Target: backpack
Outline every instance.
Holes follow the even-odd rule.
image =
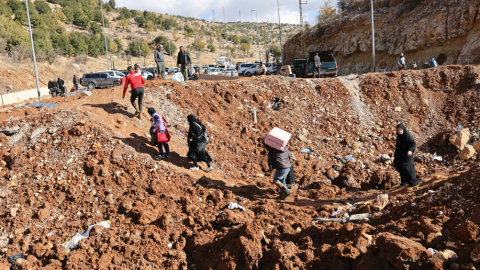
[[[207,144],[211,141],[210,140],[209,136],[206,130],[206,128],[203,124],[195,122],[195,124],[199,126],[202,130],[202,133],[193,139],[198,142],[202,142],[204,139],[206,144]]]

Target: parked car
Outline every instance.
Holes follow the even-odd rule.
[[[168,70],[168,74],[169,74],[171,75],[176,73],[181,71],[180,70],[178,67],[172,67],[174,68],[169,68]]]
[[[154,77],[155,76],[151,73],[145,70],[141,70],[141,73],[144,79],[147,80],[152,80]]]
[[[90,89],[94,89],[98,87],[120,86],[120,78],[123,77],[120,72],[116,71],[101,71],[103,72],[99,72],[85,73],[80,80],[80,84],[83,86],[87,87]],[[113,76],[109,75],[113,73]]]
[[[153,76],[156,77],[158,76],[158,71],[157,67],[147,67],[149,68],[145,68],[143,69],[151,73],[152,73]],[[165,73],[167,69],[168,68],[165,68]]]
[[[254,65],[256,64],[252,63],[243,63],[245,64],[240,64],[238,69],[237,70],[239,74],[245,75],[245,70],[249,68]]]
[[[211,68],[216,68],[215,64],[209,64],[208,67]]]
[[[204,74],[215,75],[224,75],[224,70],[219,68],[211,68]]]
[[[337,76],[338,70],[338,66],[336,61],[333,55],[333,51],[318,51],[314,52],[309,52],[309,57],[307,61],[308,65],[305,75],[305,79],[307,77],[313,77],[314,61],[315,54],[318,53],[321,61],[320,73],[320,77],[333,77]]]
[[[267,75],[269,75],[277,72],[277,68],[275,64],[273,63],[265,62],[267,63],[263,63],[267,68]]]
[[[234,68],[229,68],[225,70],[223,75],[225,76],[229,76],[238,77],[238,71]]]
[[[259,64],[253,64],[252,66],[246,69],[245,68],[244,74],[248,76],[256,75],[256,71],[257,67]],[[264,64],[267,68],[267,69],[266,75],[271,75],[273,73],[273,69],[271,63],[270,64],[270,67],[267,66],[268,63],[264,63]]]

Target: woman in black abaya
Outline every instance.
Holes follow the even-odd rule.
[[[397,137],[396,146],[394,157],[394,163],[396,168],[400,175],[401,179],[401,183],[399,187],[407,186],[405,185],[409,184],[411,186],[415,186],[419,184],[419,182],[416,178],[416,172],[413,158],[413,154],[416,148],[416,144],[413,138],[409,132],[405,128],[403,124],[398,124],[396,128]]]
[[[187,117],[190,127],[189,126],[188,139],[189,151],[186,155],[194,162],[194,167],[189,168],[192,170],[198,170],[200,169],[196,161],[203,161],[207,163],[207,167],[206,172],[210,172],[213,169],[211,165],[212,160],[208,153],[205,150],[207,142],[204,136],[203,136],[206,131],[206,129],[204,125],[196,119],[195,115],[188,115]]]

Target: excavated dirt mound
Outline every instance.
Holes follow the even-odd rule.
[[[469,145],[478,138],[479,91],[474,84],[479,75],[480,68],[452,66],[426,70],[352,76],[333,79],[299,80],[277,77],[264,77],[245,80],[212,82],[200,81],[182,83],[154,80],[146,84],[145,107],[153,107],[166,118],[171,134],[172,159],[155,160],[156,149],[148,144],[149,119],[140,120],[133,115],[133,108],[121,96],[121,88],[95,90],[90,97],[73,96],[47,100],[59,106],[50,109],[12,108],[0,113],[0,128],[6,135],[0,133],[0,195],[1,203],[0,268],[28,269],[402,269],[473,269],[480,266],[478,191],[476,176],[480,170],[476,155],[467,160],[459,160],[460,150],[448,142],[460,125],[470,130]],[[280,199],[267,166],[263,138],[272,127],[279,127],[293,134],[289,147],[292,152],[297,183],[291,196],[284,200]],[[415,158],[420,187],[397,189],[399,177],[389,162],[384,163],[377,157],[382,154],[393,155],[395,144],[395,125],[403,122],[418,143]],[[214,172],[188,171],[186,136],[188,129],[186,117],[191,112],[207,127],[212,142],[206,147],[214,160]],[[92,225],[109,220],[110,228],[95,225],[88,236],[69,251],[62,245]],[[371,219],[348,223],[324,222],[318,218],[339,218],[365,213],[372,214]],[[374,199],[381,194],[389,194],[386,204]],[[229,203],[237,203],[246,209],[228,209]],[[14,262],[10,256],[20,253],[25,257]],[[281,100],[278,111],[272,109],[276,98]],[[431,161],[435,152],[442,157],[442,161]],[[435,256],[428,248],[440,251]]]

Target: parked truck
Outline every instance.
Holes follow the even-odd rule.
[[[305,78],[306,66],[307,59],[295,59],[293,63],[293,66],[291,70],[293,75],[294,73],[297,78]]]
[[[308,65],[307,65],[305,73],[304,78],[313,77],[314,75],[314,69],[315,65],[314,60],[316,53],[318,53],[320,58],[321,63],[320,72],[320,77],[333,77],[337,76],[338,70],[337,63],[333,55],[333,51],[315,51],[313,52],[309,52],[309,57],[307,61]]]

